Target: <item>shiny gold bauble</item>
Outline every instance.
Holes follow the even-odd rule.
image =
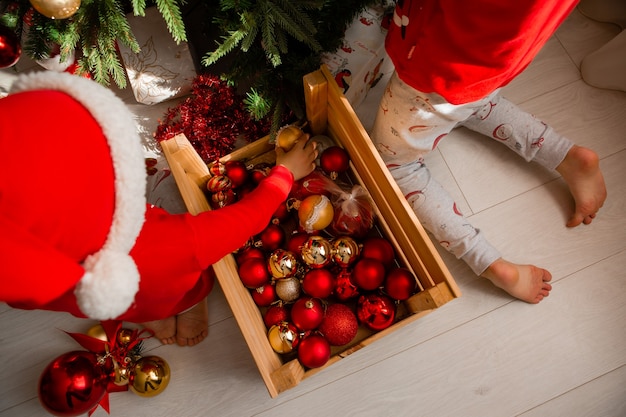
[[[118,331],[117,336],[117,341],[119,345],[125,346],[129,344],[133,339],[133,330],[125,328],[123,328]]]
[[[52,19],[65,19],[74,15],[81,5],[81,0],[30,0],[30,2],[34,8],[36,10],[43,15]]]
[[[271,253],[268,259],[268,268],[272,276],[277,279],[292,277],[297,271],[297,262],[295,256],[292,252],[282,249],[277,249]]]
[[[96,324],[87,330],[86,335],[100,340],[106,342],[108,341],[108,338],[104,329],[101,324]]]
[[[358,243],[352,238],[348,236],[341,236],[332,242],[332,258],[335,263],[341,267],[347,267],[356,261],[360,253],[360,249]]]
[[[332,258],[333,249],[330,242],[322,236],[315,235],[309,237],[302,246],[301,251],[301,256],[304,262],[309,266],[313,268],[321,268],[329,264]]]
[[[322,230],[331,224],[334,216],[334,209],[332,203],[329,198],[322,194],[316,194],[307,197],[300,202],[298,209],[298,216],[301,226],[309,233],[313,231]]]
[[[304,133],[300,128],[294,125],[287,125],[278,130],[276,138],[276,146],[283,148],[286,152],[292,149],[295,143]]]
[[[166,361],[157,356],[148,356],[141,358],[130,367],[129,384],[129,389],[139,396],[148,397],[154,396],[160,394],[168,385],[170,378],[170,368]]]
[[[123,386],[129,384],[130,372],[130,367],[125,364],[121,364],[115,363],[114,372],[114,376],[113,381],[115,385],[119,386]]]
[[[291,352],[296,347],[299,340],[299,335],[295,326],[286,322],[282,322],[271,327],[268,332],[268,339],[270,344],[275,352],[282,354]]]

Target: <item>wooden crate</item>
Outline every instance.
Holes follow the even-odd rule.
[[[279,393],[295,386],[303,379],[313,375],[354,352],[414,321],[460,295],[459,289],[422,226],[390,175],[365,130],[328,70],[323,68],[304,77],[307,119],[307,128],[313,134],[326,134],[347,150],[350,156],[352,177],[368,190],[374,202],[378,229],[394,246],[398,263],[414,272],[418,279],[419,292],[400,304],[398,314],[399,320],[387,329],[375,333],[360,331],[354,342],[338,351],[334,350],[333,355],[324,367],[306,370],[297,359],[286,361],[274,351],[269,343],[261,312],[239,278],[234,256],[227,255],[213,266],[219,282],[271,396],[276,397]],[[207,167],[183,135],[162,142],[163,150],[189,212],[194,214],[211,209],[201,189],[210,175]],[[222,162],[241,159],[247,163],[273,162],[273,145],[269,143],[269,137],[264,137],[222,158]]]

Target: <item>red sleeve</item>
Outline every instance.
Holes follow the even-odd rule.
[[[268,224],[280,204],[286,200],[293,183],[293,176],[289,170],[281,166],[275,166],[268,175],[257,187],[238,202],[220,209],[201,213],[195,216],[188,214],[171,215],[158,208],[152,208],[148,210],[144,227],[132,252],[133,257],[141,270],[153,268],[172,271],[172,273],[195,270],[202,271],[226,255],[241,247],[250,237],[261,232]]]

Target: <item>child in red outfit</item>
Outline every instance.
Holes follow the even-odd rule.
[[[424,226],[446,249],[467,263],[476,274],[488,278],[496,285],[518,298],[535,304],[549,294],[551,275],[547,270],[531,265],[520,265],[504,260],[496,249],[488,243],[481,231],[473,227],[460,213],[451,197],[432,177],[423,159],[454,127],[463,126],[483,134],[505,145],[528,161],[535,161],[548,169],[558,171],[569,185],[576,204],[575,210],[567,225],[590,224],[606,197],[606,190],[597,155],[589,149],[577,146],[531,115],[523,111],[500,95],[499,90],[527,67],[540,49],[576,5],[574,0],[553,1],[525,0],[514,2],[487,0],[460,2],[453,0],[398,0],[386,40],[386,49],[396,68],[381,100],[371,136],[391,173]]]
[[[249,237],[262,231],[280,203],[286,199],[293,182],[311,172],[317,155],[314,145],[303,137],[288,154],[277,148],[277,163],[267,178],[239,202],[221,209],[194,216],[187,214],[174,215],[145,203],[146,178],[144,157],[136,127],[129,110],[111,91],[90,80],[63,73],[41,72],[22,76],[15,82],[12,94],[0,100],[0,147],[3,151],[3,174],[0,178],[0,262],[2,273],[1,300],[16,308],[64,311],[76,316],[102,320],[115,319],[153,326],[157,336],[165,343],[196,344],[206,336],[208,323],[206,297],[214,281],[207,268],[225,255],[240,247]]]

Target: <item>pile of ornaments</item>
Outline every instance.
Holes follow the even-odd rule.
[[[289,198],[276,212],[266,228],[235,253],[240,279],[261,311],[267,330],[268,340],[274,351],[287,357],[296,357],[305,368],[317,368],[325,365],[331,356],[331,348],[348,345],[355,340],[360,329],[370,333],[386,329],[397,320],[397,304],[418,292],[417,279],[409,269],[398,266],[393,245],[376,230],[374,222],[374,211],[370,197],[362,187],[349,185],[348,175],[349,159],[347,152],[328,137],[320,135],[309,139],[316,141],[319,154],[316,171],[294,184]],[[230,161],[223,164],[215,163],[210,168],[212,176],[207,182],[207,193],[212,206],[218,208],[230,204],[265,178],[272,165],[265,163],[249,166],[239,161]],[[303,133],[298,127],[290,126],[278,132],[277,143],[284,148],[290,148],[284,132],[291,138],[298,137]]]
[[[78,416],[87,413],[92,414],[100,405],[109,413],[109,393],[129,390],[139,396],[150,397],[160,394],[167,387],[170,377],[170,368],[165,360],[157,356],[141,356],[141,342],[152,335],[149,330],[140,331],[121,327],[122,323],[118,321],[108,321],[91,327],[86,334],[76,333],[67,333],[86,350],[75,350],[61,355],[51,361],[41,374],[38,387],[38,395],[41,405],[50,413],[57,416]],[[145,333],[150,333],[146,338]]]

